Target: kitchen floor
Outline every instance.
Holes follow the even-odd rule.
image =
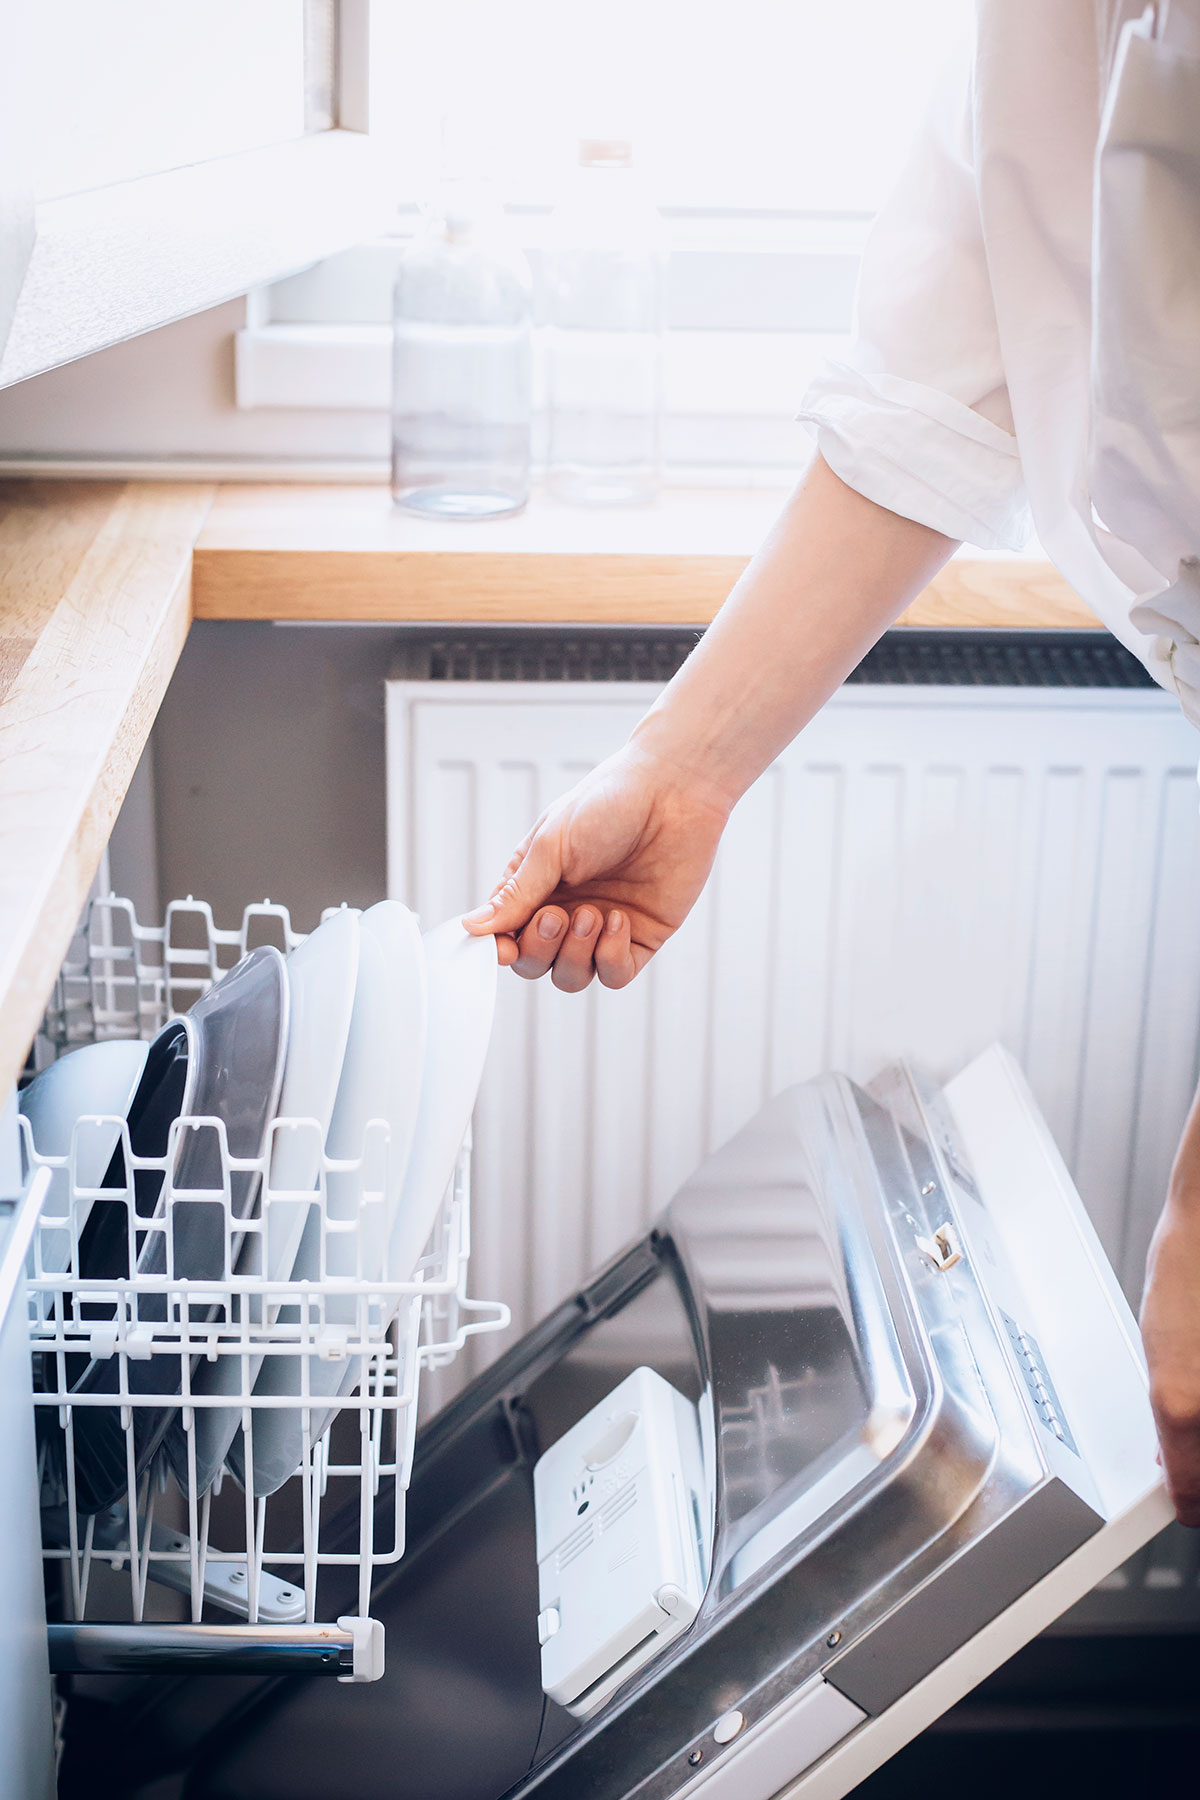
[[[856,1790],[863,1800],[931,1800],[932,1796],[965,1793],[973,1800],[1057,1800],[1076,1790],[1092,1800],[1127,1800],[1176,1785],[1181,1796],[1200,1793],[1200,1633],[1165,1636],[1044,1637],[1031,1644]]]

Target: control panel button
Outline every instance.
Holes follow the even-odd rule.
[[[539,1614],[537,1623],[539,1643],[544,1645],[559,1631],[561,1623],[561,1616],[557,1607],[550,1606],[543,1609]]]
[[[628,1444],[639,1422],[640,1415],[636,1412],[627,1412],[612,1422],[586,1452],[586,1468],[592,1472],[598,1471],[613,1461]]]

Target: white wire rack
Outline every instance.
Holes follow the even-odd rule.
[[[257,1158],[231,1156],[221,1120],[184,1117],[173,1123],[164,1156],[136,1156],[125,1120],[80,1119],[67,1156],[44,1155],[21,1120],[30,1175],[46,1189],[28,1273],[46,1556],[62,1569],[65,1612],[75,1622],[113,1615],[112,1570],[127,1590],[123,1606],[135,1627],[149,1620],[152,1588],[175,1590],[192,1626],[220,1611],[256,1628],[314,1625],[321,1615],[322,1571],[335,1572],[340,1613],[368,1617],[372,1572],[403,1556],[405,1496],[412,1468],[421,1370],[450,1362],[471,1335],[507,1325],[507,1308],[466,1297],[470,1241],[470,1146],[465,1143],[427,1247],[415,1271],[390,1268],[386,1219],[388,1132],[383,1120],[369,1123],[359,1157],[336,1160],[314,1145],[317,1185],[302,1192],[272,1186],[273,1151],[281,1133],[319,1131],[316,1121],[276,1119]],[[93,902],[46,1015],[45,1041],[54,1051],[105,1038],[150,1037],[264,937],[288,951],[299,941],[285,908],[267,902],[247,909],[239,931],[217,930],[209,906],[189,900],[169,906],[163,927],[142,926],[129,902],[110,896]],[[176,1265],[176,1247],[202,1210],[223,1243],[219,1279],[196,1280]],[[309,1279],[268,1279],[274,1232],[303,1230]],[[109,1243],[124,1244],[118,1273],[81,1274],[80,1244],[102,1217]],[[211,1181],[202,1189],[176,1187],[181,1149],[191,1133],[209,1133]],[[101,1131],[115,1144],[102,1187],[84,1185],[88,1133]],[[235,1180],[258,1194],[249,1217],[234,1218],[230,1191]],[[147,1258],[146,1247],[157,1235],[162,1252]]]
[[[161,927],[142,924],[131,900],[111,894],[92,899],[63,965],[46,1014],[43,1033],[57,1054],[78,1044],[106,1039],[151,1037],[171,1015],[183,1012],[225,972],[256,945],[269,941],[286,953],[297,946],[304,936],[293,929],[288,908],[268,900],[246,907],[238,929],[218,929],[210,904],[188,897],[168,903]]]

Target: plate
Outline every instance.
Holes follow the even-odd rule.
[[[221,1120],[231,1157],[259,1157],[278,1103],[287,1035],[288,993],[284,959],[274,946],[262,946],[244,958],[195,1003],[184,1023],[194,1038],[183,1107],[192,1118]],[[259,1183],[257,1171],[231,1171],[229,1201],[174,1199],[168,1230],[146,1231],[138,1253],[139,1276],[163,1275],[167,1269],[167,1236],[171,1239],[173,1277],[180,1280],[220,1280],[226,1272],[226,1245],[235,1259],[242,1235],[230,1232],[230,1221],[247,1219],[256,1203]],[[74,1409],[77,1481],[89,1491],[85,1511],[98,1511],[125,1494],[127,1487],[125,1436],[116,1406]],[[222,1166],[216,1131],[211,1125],[184,1126],[176,1142],[175,1194],[221,1190]],[[175,1395],[182,1387],[182,1359],[177,1352],[125,1360],[128,1389],[134,1396]],[[135,1474],[143,1474],[177,1412],[177,1407],[134,1406],[132,1410]],[[94,1360],[75,1390],[82,1393],[116,1393],[119,1384],[120,1358]],[[166,1291],[138,1295],[138,1322],[151,1324],[169,1317]],[[161,1176],[153,1172],[154,1198],[137,1187],[137,1213],[162,1218]],[[217,1309],[206,1299],[189,1307],[190,1321],[203,1324],[214,1318]],[[161,1106],[156,1114],[160,1130],[165,1117]],[[164,1155],[166,1142],[148,1154]]]
[[[171,1124],[190,1104],[195,1082],[198,1033],[189,1018],[170,1020],[152,1041],[126,1118],[132,1155],[158,1158],[166,1155]],[[98,1512],[125,1488],[126,1466],[123,1434],[117,1433],[118,1442],[98,1419],[112,1421],[115,1415],[108,1409],[78,1409],[74,1415],[76,1497],[80,1512]],[[79,1240],[79,1275],[89,1281],[127,1280],[129,1273],[129,1226],[127,1201],[95,1200]],[[65,1480],[65,1438],[57,1416],[46,1408],[37,1408],[39,1438],[49,1455],[49,1466],[62,1484]],[[133,1183],[135,1210],[145,1216],[154,1212],[163,1178],[155,1171],[135,1170]],[[63,1302],[78,1320],[111,1321],[115,1310],[111,1302],[77,1296]],[[65,1375],[69,1387],[78,1387],[97,1366],[85,1355],[67,1355]],[[125,1189],[124,1151],[118,1142],[101,1185],[107,1189]]]
[[[365,1174],[378,1159],[364,1153],[369,1121],[386,1121],[394,1085],[392,1071],[395,1034],[387,958],[376,930],[360,928],[357,971],[348,1036],[326,1146],[330,1159],[363,1159],[363,1169],[329,1172],[326,1177],[326,1217],[347,1229],[322,1232],[320,1209],[310,1208],[291,1270],[293,1282],[359,1276],[371,1228],[364,1223],[362,1200]],[[252,1465],[254,1496],[262,1498],[276,1491],[304,1461],[304,1418],[301,1409],[263,1408],[254,1414]],[[303,1393],[306,1368],[310,1395],[327,1400],[335,1396],[347,1371],[347,1363],[316,1357],[278,1355],[265,1357],[253,1390],[257,1396],[299,1396]],[[357,1300],[346,1293],[325,1295],[324,1323],[349,1330],[355,1323]],[[244,1486],[247,1477],[245,1439],[239,1435],[230,1449],[228,1464]],[[300,1323],[299,1307],[288,1305],[279,1311],[282,1322]],[[318,1439],[326,1409],[312,1414],[311,1439]]]
[[[286,965],[292,1006],[286,1062],[279,1107],[280,1120],[313,1120],[317,1131],[278,1127],[274,1133],[270,1170],[271,1191],[309,1193],[317,1186],[322,1155],[340,1084],[354,1005],[359,957],[361,915],[354,909],[344,908],[332,914],[290,954]],[[303,1228],[312,1207],[307,1201],[272,1201],[266,1222],[266,1274],[271,1281],[290,1279]],[[245,1252],[259,1251],[259,1262],[249,1259],[244,1273],[259,1272],[262,1246],[247,1241]]]
[[[150,1044],[140,1080],[126,1115],[130,1144],[134,1157],[163,1157],[167,1153],[170,1128],[179,1115],[190,1108],[195,1091],[199,1035],[190,1018],[170,1019]],[[95,1200],[80,1238],[79,1275],[86,1280],[127,1280],[129,1273],[128,1208],[124,1198],[118,1201]],[[155,1212],[163,1177],[154,1170],[135,1170],[133,1180],[135,1211],[145,1217]],[[119,1139],[100,1185],[107,1190],[125,1189],[126,1181],[123,1150]],[[81,1317],[112,1318],[114,1306],[103,1302],[80,1301]]]
[[[391,1235],[388,1260],[391,1279],[409,1280],[433,1230],[471,1120],[490,1038],[494,1014],[498,966],[495,939],[468,935],[456,917],[424,935],[428,982],[428,1019],[425,1062],[416,1126],[405,1179]]]
[[[142,1040],[114,1040],[86,1045],[64,1055],[36,1076],[19,1094],[19,1111],[28,1120],[35,1150],[44,1157],[68,1157],[75,1134],[75,1189],[99,1189],[120,1138],[120,1121],[126,1118],[143,1075],[150,1046]],[[44,1201],[38,1228],[42,1271],[47,1275],[64,1274],[72,1262],[71,1182],[70,1169],[54,1169]],[[74,1232],[83,1233],[93,1201],[85,1196],[76,1202]],[[34,1267],[32,1248],[28,1267]]]
[[[286,963],[289,1009],[286,1056],[278,1106],[278,1121],[309,1121],[307,1125],[274,1124],[268,1177],[270,1194],[309,1194],[317,1187],[322,1153],[334,1107],[349,1033],[359,955],[359,912],[344,908],[332,914],[291,952]],[[237,1264],[238,1274],[281,1282],[290,1279],[305,1223],[312,1207],[308,1200],[268,1198],[260,1231],[245,1234]],[[220,1470],[241,1423],[241,1408],[196,1408],[194,1429],[196,1494],[207,1492]],[[243,1364],[238,1356],[219,1356],[198,1366],[192,1386],[197,1395],[236,1394],[242,1392]],[[164,1448],[177,1479],[185,1490],[188,1479],[187,1437],[178,1418],[168,1432]],[[244,1379],[252,1390],[264,1358],[249,1357]],[[269,1306],[266,1319],[255,1315],[255,1324],[270,1323],[279,1308]]]
[[[389,1279],[388,1247],[399,1205],[416,1126],[423,1078],[427,1030],[428,994],[427,960],[417,917],[399,901],[383,901],[364,914],[363,925],[377,936],[385,955],[390,1031],[390,1101],[387,1114],[388,1142],[384,1211],[373,1210],[363,1221],[365,1236],[362,1255],[362,1276],[366,1280]],[[350,1358],[335,1392],[339,1398],[353,1391],[361,1378],[361,1358]],[[332,1410],[314,1420],[314,1436],[321,1436],[335,1415]]]
[[[424,1069],[428,1023],[428,988],[427,959],[417,918],[402,902],[387,900],[372,907],[363,916],[363,928],[375,936],[384,954],[390,1041],[389,1054],[388,1098],[385,1116],[390,1131],[384,1208],[388,1234],[395,1223],[416,1128]],[[385,1241],[367,1252],[371,1279],[384,1274]]]
[[[246,956],[197,1001],[188,1015],[201,1036],[196,1083],[191,1105],[194,1118],[221,1120],[231,1158],[248,1159],[262,1155],[279,1100],[288,1034],[289,994],[284,958],[274,946],[262,946]],[[235,1263],[242,1240],[241,1234],[229,1234],[225,1207],[209,1200],[195,1201],[175,1199],[170,1233],[173,1275],[180,1279],[220,1280],[227,1273],[226,1254]],[[222,1190],[223,1174],[218,1133],[210,1126],[185,1126],[179,1144],[175,1194]],[[230,1172],[230,1211],[235,1222],[249,1218],[257,1205],[260,1177],[257,1171]],[[137,1264],[141,1275],[167,1273],[167,1232],[149,1233]],[[191,1317],[212,1318],[214,1310],[206,1304]]]

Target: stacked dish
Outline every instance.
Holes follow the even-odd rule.
[[[491,1027],[497,968],[493,939],[471,939],[456,919],[422,936],[414,916],[396,901],[362,911],[340,909],[284,959],[273,947],[249,953],[150,1044],[104,1043],[73,1051],[30,1082],[19,1100],[39,1156],[75,1158],[54,1172],[39,1233],[41,1275],[73,1277],[96,1288],[62,1287],[64,1334],[80,1340],[81,1352],[66,1357],[69,1391],[91,1401],[72,1408],[74,1497],[80,1512],[97,1513],[124,1496],[159,1458],[185,1489],[201,1496],[226,1467],[259,1498],[273,1492],[299,1468],[361,1376],[358,1357],[287,1353],[316,1305],[323,1328],[353,1340],[364,1286],[411,1282],[449,1186],[474,1103]],[[86,1355],[87,1339],[117,1333],[117,1297],[135,1289],[137,1353]],[[50,1472],[66,1492],[66,1439],[55,1415],[44,1432]],[[197,1397],[186,1431],[178,1396]]]

